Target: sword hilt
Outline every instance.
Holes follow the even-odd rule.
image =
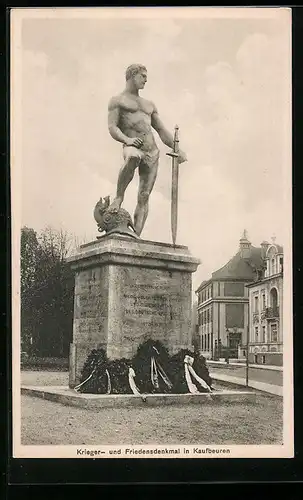
[[[178,151],[179,135],[179,128],[177,124],[175,127],[174,137],[173,148],[171,152],[170,153],[166,153],[166,155],[175,158],[179,157]]]

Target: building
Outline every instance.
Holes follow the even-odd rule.
[[[283,331],[282,327],[283,321],[283,249],[279,244],[263,242],[264,255],[266,267],[263,276],[257,281],[247,285],[249,296],[250,319],[249,330],[249,361],[252,363],[258,363],[283,366]]]
[[[249,321],[249,289],[245,286],[262,276],[262,270],[264,266],[264,259],[262,258],[263,248],[254,247],[248,239],[245,230],[239,244],[239,250],[223,267],[213,273],[210,279],[201,283],[196,292],[198,299],[198,334],[200,351],[205,357],[215,359],[228,356],[235,358],[244,356],[247,343],[247,336]]]

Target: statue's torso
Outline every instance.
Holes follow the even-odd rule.
[[[129,97],[128,95],[122,94],[119,99],[119,108],[120,112],[119,121],[119,127],[126,136],[131,137],[139,137],[143,139],[143,145],[141,149],[144,150],[149,151],[157,149],[151,126],[151,117],[154,110],[154,106],[151,102],[140,97]]]

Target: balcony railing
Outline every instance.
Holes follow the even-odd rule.
[[[249,352],[252,353],[273,352],[283,352],[283,343],[278,341],[276,342],[250,342],[249,345]]]
[[[264,316],[266,319],[270,319],[279,318],[279,307],[268,307],[270,308],[266,308],[264,312]]]

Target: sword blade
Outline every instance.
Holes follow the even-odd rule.
[[[178,206],[178,191],[179,169],[179,160],[178,156],[172,156],[172,177],[171,200],[171,227],[173,244],[174,246],[176,242],[177,230]],[[177,125],[175,128],[173,153],[178,155],[179,151],[179,136],[178,132],[179,130]]]
[[[177,231],[177,227],[178,205],[178,189],[179,169],[179,165],[178,158],[172,158],[172,177],[171,200],[171,227],[173,244],[175,245],[176,241]]]

